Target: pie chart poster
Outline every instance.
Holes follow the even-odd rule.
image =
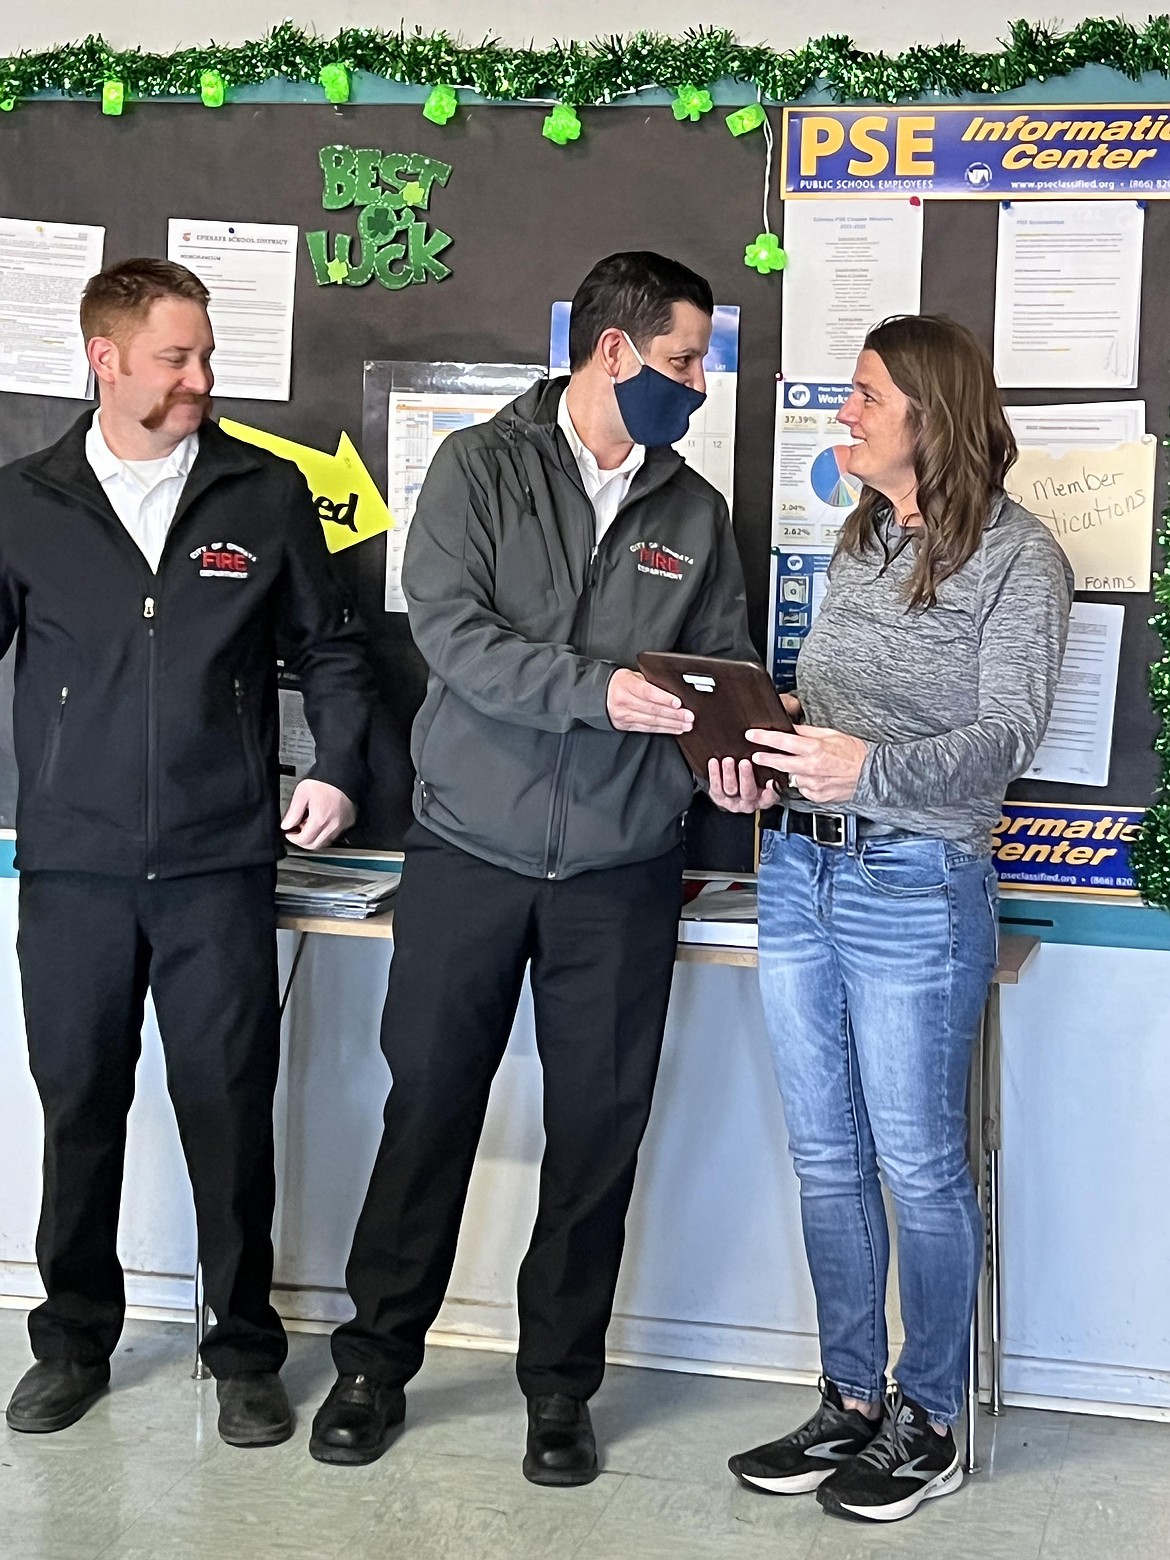
[[[783,380],[778,384],[773,502],[773,547],[834,546],[839,528],[860,499],[863,484],[847,470],[850,435],[836,417],[851,392],[852,385]]]
[[[816,498],[831,509],[848,511],[856,505],[860,497],[861,483],[857,478],[850,476],[847,470],[849,445],[830,445],[814,458],[809,469],[808,480]]]

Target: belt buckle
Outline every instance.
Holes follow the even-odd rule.
[[[846,816],[842,813],[822,813],[814,810],[811,814],[813,842],[821,846],[835,848],[844,848],[847,841]],[[822,821],[828,825],[832,832],[827,836],[822,836],[820,826]]]

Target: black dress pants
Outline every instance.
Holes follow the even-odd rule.
[[[29,1329],[34,1356],[93,1364],[109,1358],[124,1321],[125,1287],[116,1249],[128,1112],[132,1101],[147,988],[152,989],[165,1058],[167,1080],[192,1185],[207,1299],[216,1317],[202,1352],[214,1375],[279,1368],[287,1352],[283,1329],[270,1301],[274,1197],[273,1098],[280,1060],[273,867],[261,866],[151,882],[89,873],[27,872],[20,877],[18,950],[30,1063],[45,1115],[43,1198],[36,1253],[48,1299],[30,1314]]]
[[[516,1373],[525,1396],[561,1392],[584,1400],[598,1389],[604,1370],[604,1347],[624,1241],[625,1220],[658,1066],[676,949],[683,860],[681,848],[657,859],[551,882],[486,864],[415,825],[408,836],[403,880],[395,902],[395,943],[382,1026],[382,1046],[393,1075],[382,1139],[346,1273],[357,1315],[333,1334],[333,1354],[339,1373],[361,1373],[390,1384],[404,1383],[421,1367],[426,1332],[438,1313],[453,1265],[460,1222],[492,1081],[506,1047],[526,969],[530,964],[537,1046],[543,1070],[545,1147],[540,1173],[538,1214],[518,1282],[520,1333]]]

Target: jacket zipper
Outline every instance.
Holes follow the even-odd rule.
[[[544,877],[551,881],[558,877],[564,846],[564,837],[568,816],[568,787],[566,776],[570,771],[575,732],[570,730],[561,737],[552,781],[544,862]],[[579,643],[580,653],[589,654],[600,548],[616,527],[618,520],[630,501],[628,493],[602,539],[593,541],[589,555],[583,590],[578,606],[578,612],[585,607],[584,631]],[[596,537],[596,514],[580,481],[579,474],[574,474],[589,510],[592,536]]]
[[[63,686],[60,693],[57,718],[52,731],[39,776],[39,784],[46,788],[50,785],[55,774],[59,753],[65,709],[69,691],[68,686]]]
[[[559,739],[557,756],[550,787],[550,795],[543,868],[545,879],[554,880],[557,876],[557,869],[551,865],[553,846],[553,841],[559,814],[561,797],[560,780],[563,768],[566,749],[570,733],[562,733]]]
[[[598,559],[601,542],[597,541],[592,548],[583,596],[586,604],[586,611],[582,644],[582,652],[587,654],[592,640],[592,628],[595,604],[595,589],[598,572]],[[569,809],[568,800],[570,786],[572,754],[568,752],[564,769],[559,821],[557,826],[555,851],[558,868],[563,857]]]
[[[146,767],[146,876],[149,881],[157,878],[158,837],[157,802],[157,747],[156,636],[154,620],[156,616],[156,600],[148,595],[144,600],[143,617],[148,623],[147,636]]]
[[[248,715],[246,691],[240,678],[236,676],[233,680],[237,715],[240,725],[241,739],[247,770],[251,776],[258,798],[263,792],[263,766],[255,733]]]
[[[575,733],[571,730],[561,736],[552,778],[542,875],[548,880],[555,880],[559,874],[559,865],[563,849],[563,836],[567,821],[567,787],[563,780],[569,764]],[[581,654],[588,654],[593,616],[593,592],[597,577],[600,546],[615,527],[620,516],[629,504],[628,492],[601,541],[594,540],[589,553],[584,586],[578,608],[586,606],[585,635],[580,647]],[[527,474],[515,427],[509,423],[504,425],[503,435],[516,451],[526,495],[533,513],[537,513],[535,499]],[[576,464],[572,461],[572,470],[565,468],[579,490],[589,512],[590,535],[596,539],[596,513],[584,489]],[[528,438],[527,430],[523,430],[524,439]]]
[[[550,788],[542,875],[548,880],[555,880],[559,872],[553,861],[554,840],[559,836],[559,823],[563,800],[561,778],[573,732],[561,733]],[[515,450],[526,497],[532,514],[538,516],[536,500],[524,463],[524,455],[514,426],[508,422],[503,429],[504,438]],[[578,475],[574,474],[582,496],[589,509],[591,533],[595,533],[595,515]],[[586,571],[586,591],[590,584],[598,549],[594,544]],[[423,785],[424,804],[426,793]]]

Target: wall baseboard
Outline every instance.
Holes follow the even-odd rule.
[[[817,1341],[814,1335],[615,1314],[608,1335],[607,1358],[610,1364],[815,1386],[819,1373]],[[1003,1366],[1006,1405],[1170,1423],[1170,1374],[1109,1365],[1006,1355]],[[427,1339],[432,1346],[515,1353],[517,1319],[512,1305],[449,1299]],[[190,1276],[127,1273],[128,1316],[136,1320],[193,1324],[193,1281]],[[353,1312],[344,1290],[276,1285],[273,1299],[289,1331],[324,1334]],[[0,1309],[27,1310],[44,1296],[36,1269],[32,1263],[0,1262]]]

